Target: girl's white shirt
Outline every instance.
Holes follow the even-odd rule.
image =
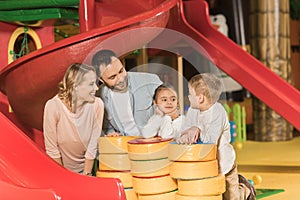
[[[163,138],[179,138],[182,128],[183,123],[185,120],[185,116],[183,115],[179,115],[176,119],[172,120],[170,116],[166,115],[162,116],[158,115],[153,115],[148,121],[148,122],[142,130],[142,135],[144,138],[148,138],[156,136],[159,136]]]

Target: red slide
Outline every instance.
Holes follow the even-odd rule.
[[[25,196],[27,200],[28,199],[35,199],[52,200],[56,200],[59,198],[55,193],[53,190],[47,189],[31,189],[17,186],[0,180],[0,186],[1,188],[0,195],[2,199],[24,199]]]
[[[215,64],[251,92],[284,117],[298,129],[300,129],[300,93],[253,57],[220,33],[210,25],[207,5],[205,1],[198,0],[182,1],[171,0],[151,1],[146,0],[128,1],[121,1],[95,1],[96,17],[93,23],[97,27],[75,36],[63,40],[38,50],[18,59],[0,71],[0,89],[7,97],[14,111],[15,116],[21,121],[30,127],[42,130],[42,122],[43,108],[46,101],[56,93],[56,85],[63,75],[68,65],[74,62],[90,62],[90,56],[95,50],[110,47],[120,55],[141,47],[149,42],[153,47],[162,41],[168,46],[178,41],[168,41],[168,31],[164,30],[164,27],[181,33],[189,37],[202,47],[195,50],[212,60]],[[0,197],[2,193],[2,188],[13,188],[17,191],[24,192],[24,196],[30,189],[38,195],[45,195],[45,199],[57,196],[67,199],[124,199],[124,193],[119,181],[114,179],[103,179],[78,175],[64,169],[56,164],[35,146],[33,142],[9,120],[4,115],[0,113],[1,142],[0,147]],[[114,21],[102,26],[102,21]],[[152,30],[151,27],[158,27]],[[101,19],[101,23],[96,20]]]
[[[119,179],[107,178],[108,179],[84,176],[65,169],[54,161],[43,152],[39,150],[33,142],[9,120],[0,112],[0,135],[1,139],[0,150],[0,195],[1,199],[61,199],[105,199],[126,200],[122,184]]]
[[[23,122],[32,127],[42,130],[42,123],[43,109],[46,101],[52,97],[57,91],[57,84],[62,78],[66,69],[71,63],[78,62],[90,62],[91,56],[95,51],[105,48],[110,48],[120,55],[134,50],[140,48],[159,34],[158,29],[148,29],[152,27],[165,27],[169,18],[169,10],[176,5],[176,0],[143,1],[137,0],[135,1],[95,1],[95,14],[94,18],[99,20],[93,23],[99,28],[94,28],[88,31],[44,47],[18,59],[10,64],[0,71],[0,90],[7,96],[16,116]]]
[[[42,131],[42,122],[43,108],[46,101],[57,92],[57,82],[62,78],[67,67],[74,62],[88,62],[90,54],[98,49],[112,47],[108,38],[113,37],[119,37],[118,43],[113,43],[113,50],[120,54],[134,50],[141,47],[159,34],[156,30],[146,29],[152,27],[165,27],[169,18],[169,10],[177,4],[176,0],[138,1],[94,1],[95,15],[94,27],[92,30],[87,23],[85,32],[44,47],[18,59],[0,71],[0,87],[2,93],[0,97],[0,134],[1,139],[0,150],[0,199],[19,199],[20,195],[24,199],[64,199],[68,200],[81,199],[92,199],[125,200],[125,192],[119,179],[89,177],[74,173],[57,164],[42,151],[37,146],[24,132],[19,129],[20,123],[13,124],[11,120],[16,118],[27,127],[31,127]],[[1,98],[5,94],[14,112],[9,114],[5,109],[5,101]],[[133,33],[138,35],[130,35],[130,31],[137,28],[141,28]]]
[[[218,66],[222,70],[228,74],[254,95],[261,100],[278,113],[298,129],[300,131],[300,92],[276,74],[251,55],[242,49],[236,44],[214,28],[210,22],[209,15],[209,10],[206,1],[192,0],[179,2],[179,9],[172,10],[170,19],[167,28],[180,32],[181,34],[189,36],[194,41],[187,41],[188,44],[201,54],[205,56]],[[170,31],[164,31],[160,36],[151,41],[151,47],[155,48],[164,41],[166,43],[166,39],[170,33]],[[172,52],[178,52],[182,55],[186,52],[180,52],[180,48]],[[171,45],[176,42],[170,40],[169,43]]]
[[[188,27],[192,28],[193,31],[197,33],[196,40],[200,43],[213,59],[213,62],[221,69],[242,85],[258,98],[261,100],[287,120],[299,130],[300,130],[300,92],[280,77],[274,73],[255,58],[246,52],[222,34],[217,31],[211,24],[209,20],[208,8],[206,2],[192,1],[185,1],[181,11],[183,14],[182,18],[184,23]]]

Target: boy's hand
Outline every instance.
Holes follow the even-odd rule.
[[[178,139],[177,138],[177,143],[182,144],[188,144],[197,143],[197,141],[200,135],[200,129],[197,127],[190,127],[192,128],[186,129],[186,130],[182,132],[182,136]]]
[[[188,140],[188,135],[182,135],[180,138],[176,139],[176,142],[179,144],[190,144]]]

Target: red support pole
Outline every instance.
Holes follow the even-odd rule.
[[[79,17],[80,31],[81,33],[86,32],[94,28],[95,26],[95,1],[93,0],[80,0],[79,9]]]

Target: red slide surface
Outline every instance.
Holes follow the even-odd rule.
[[[180,1],[177,9],[173,9],[170,14],[171,16],[167,28],[180,32],[184,36],[188,36],[191,40],[185,38],[185,46],[191,45],[190,51],[173,48],[168,48],[168,46],[176,46],[176,42],[182,39],[177,37],[177,41],[174,38],[170,39],[170,31],[164,31],[150,43],[151,48],[161,47],[164,42],[164,48],[183,55],[196,51],[209,59],[220,69],[225,72],[247,89],[254,95],[261,100],[278,113],[300,131],[300,92],[280,77],[273,72],[259,61],[213,27],[209,18],[209,9],[206,1],[192,0]]]
[[[17,197],[22,197],[21,199],[60,199],[83,199],[113,199],[126,200],[122,184],[119,179],[107,178],[108,179],[84,176],[65,169],[54,161],[43,152],[37,148],[35,144],[20,130],[0,112],[0,135],[1,139],[0,150],[0,195],[1,199],[20,199]]]
[[[155,27],[165,27],[169,18],[169,10],[176,5],[176,0],[138,1],[95,1],[95,19],[99,19],[94,24],[99,27],[44,47],[18,59],[10,64],[0,71],[0,90],[7,96],[15,115],[23,122],[32,127],[42,130],[42,119],[45,102],[57,92],[57,84],[62,78],[66,69],[71,63],[78,62],[89,62],[90,56],[96,51],[103,48],[110,48],[120,54],[140,48],[160,33],[155,30],[144,31],[146,28]],[[135,30],[134,35],[130,32]],[[111,37],[115,41],[110,41]],[[131,9],[123,9],[125,8],[133,8]]]
[[[74,62],[89,61],[91,52],[100,48],[105,48],[106,46],[97,46],[106,39],[121,34],[122,38],[113,49],[120,55],[134,49],[139,48],[153,39],[152,46],[162,40],[167,44],[168,37],[164,37],[165,31],[158,32],[156,28],[133,36],[122,35],[123,32],[130,31],[136,28],[158,27],[171,29],[188,36],[203,47],[205,51],[201,48],[195,50],[211,59],[220,68],[285,118],[297,128],[300,129],[300,106],[299,102],[300,96],[299,92],[230,40],[213,28],[209,21],[207,5],[205,1],[195,0],[181,2],[176,0],[156,1],[125,1],[113,1],[115,5],[110,3],[106,5],[105,1],[95,2],[95,7],[100,10],[96,13],[103,13],[108,16],[113,10],[115,15],[109,18],[97,17],[104,20],[119,19],[110,24],[102,26],[100,22],[93,22],[97,26],[101,26],[43,48],[18,59],[0,71],[0,89],[8,98],[17,118],[31,127],[42,130],[42,122],[43,108],[46,101],[56,93],[56,85],[63,75],[68,65]],[[54,194],[63,197],[62,199],[86,199],[86,195],[95,199],[102,195],[100,199],[124,199],[124,193],[118,180],[112,179],[102,179],[82,176],[68,171],[57,165],[34,145],[32,141],[3,115],[0,112],[1,143],[0,148],[0,186],[21,190],[25,189],[32,190],[37,189],[37,195],[44,195],[51,199]],[[134,9],[134,13],[124,14],[130,6]]]
[[[1,92],[6,95],[13,110],[12,114],[4,110],[1,101],[0,112],[0,133],[1,137],[0,152],[0,197],[7,199],[17,199],[21,196],[25,199],[61,199],[92,199],[125,200],[125,192],[119,179],[89,177],[71,172],[58,165],[34,144],[25,133],[18,128],[10,119],[15,117],[26,126],[42,130],[42,119],[44,103],[57,92],[57,84],[62,78],[66,69],[71,63],[89,61],[88,55],[100,48],[109,48],[103,42],[107,39],[121,33],[121,38],[118,42],[113,44],[113,50],[120,54],[139,48],[159,34],[158,30],[148,31],[142,30],[136,31],[134,36],[122,33],[138,28],[149,27],[165,27],[168,21],[170,9],[176,5],[176,0],[139,1],[94,1],[95,17],[92,30],[89,24],[85,24],[85,32],[42,48],[18,59],[0,71],[0,82]]]
[[[277,75],[255,58],[249,54],[214,28],[210,22],[209,17],[209,10],[205,1],[198,1],[184,1],[183,6],[181,6],[181,15],[182,21],[179,23],[175,22],[176,26],[176,30],[189,35],[201,45],[209,55],[217,66],[237,81],[244,87],[278,113],[298,129],[300,131],[300,92],[283,79]]]

